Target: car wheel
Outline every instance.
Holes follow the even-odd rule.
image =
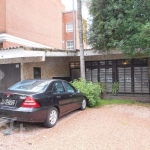
[[[56,125],[58,118],[58,110],[54,107],[50,109],[46,119],[44,123],[45,127],[50,128]]]
[[[84,110],[86,107],[87,103],[86,98],[83,98],[82,101],[81,108],[79,109]]]

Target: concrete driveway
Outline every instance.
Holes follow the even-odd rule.
[[[150,109],[145,107],[137,106],[116,105],[112,106],[113,105],[99,108],[91,109],[87,109],[83,111],[76,111],[59,119],[57,125],[53,128],[47,129],[41,124],[33,124],[27,123],[23,124],[20,131],[19,123],[15,123],[14,129],[12,135],[4,135],[1,130],[0,137],[0,150],[33,150],[150,150]]]

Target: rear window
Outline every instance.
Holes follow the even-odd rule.
[[[23,80],[25,81],[21,81],[10,87],[9,90],[25,91],[36,92],[40,92],[45,90],[48,86],[50,81],[46,81],[32,80]]]

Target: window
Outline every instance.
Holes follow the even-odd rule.
[[[67,23],[66,26],[66,32],[73,32],[73,23]]]
[[[73,41],[67,41],[66,44],[66,49],[73,49],[74,45],[73,46]]]
[[[80,62],[71,62],[70,64],[70,68],[80,68]]]
[[[149,83],[148,70],[148,66],[137,66],[139,67],[134,67],[134,92],[137,93],[149,93]]]
[[[94,62],[88,61],[90,62],[86,62],[85,65],[86,71],[85,69],[86,79],[88,81],[92,81],[94,83],[100,82],[102,83],[106,83],[107,87],[106,85],[106,91],[109,92],[111,91],[112,83],[113,82],[112,75],[112,61],[92,61]]]
[[[148,70],[148,66],[147,59],[135,59],[133,60],[118,60],[117,62],[117,66],[119,86],[119,93],[141,93],[139,94],[149,93],[150,90],[149,85],[149,81],[148,74],[149,76]]]
[[[34,78],[41,78],[41,68],[38,67],[34,67]]]
[[[64,82],[65,87],[67,92],[74,93],[75,92],[74,88],[70,85]]]
[[[64,91],[64,90],[63,86],[61,82],[56,82],[53,88],[53,93],[63,93]]]
[[[132,71],[131,66],[126,66],[128,67],[124,66],[118,66],[118,74],[119,88],[119,92],[122,93],[131,93],[132,91],[132,87],[133,89],[131,80],[132,76]]]
[[[105,83],[106,85],[106,92],[111,92],[113,82],[119,82],[119,93],[130,93],[135,94],[133,93],[144,94],[149,94],[150,92],[149,70],[148,67],[148,61],[145,57],[145,59],[141,59],[123,60],[111,60],[91,61],[86,61],[85,64],[85,71],[86,79],[87,81],[91,81],[96,83],[98,82]],[[71,62],[70,64],[70,68],[80,68],[80,66],[74,65],[78,63],[79,62]]]

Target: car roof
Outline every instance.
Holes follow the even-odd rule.
[[[61,81],[68,82],[68,81],[60,79],[26,79],[21,81],[51,81],[49,82],[54,81]]]

